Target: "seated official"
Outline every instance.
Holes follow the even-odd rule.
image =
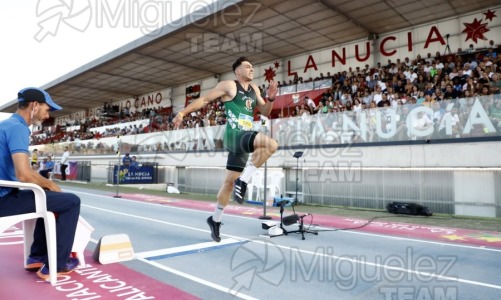
[[[50,156],[47,156],[49,157],[43,159],[43,163],[39,172],[42,176],[48,179],[49,177],[49,173],[53,171],[54,166],[54,162],[52,161]]]
[[[141,167],[139,166],[141,166],[137,160],[137,157],[135,156],[131,156],[130,168],[135,168],[137,169]]]

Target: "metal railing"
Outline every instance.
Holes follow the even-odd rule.
[[[482,97],[448,100],[420,105],[407,104],[394,107],[375,108],[292,117],[271,120],[271,136],[278,141],[281,147],[299,146],[306,147],[319,147],[337,145],[382,143],[432,139],[444,141],[466,138],[476,138],[501,136],[501,99],[492,95]],[[122,152],[153,153],[223,150],[223,137],[226,125],[201,127],[134,135],[121,136]],[[119,140],[115,137],[106,138],[32,146],[37,148],[40,153],[62,154],[65,146],[69,146],[72,153],[78,155],[116,154]],[[260,130],[261,122],[255,122],[255,130]]]

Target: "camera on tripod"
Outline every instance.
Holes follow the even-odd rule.
[[[299,216],[295,211],[294,206],[294,202],[291,201],[291,199],[286,199],[282,198],[275,198],[275,203],[280,206],[280,223],[272,221],[262,222],[262,229],[268,230],[269,237],[274,237],[283,235],[287,235],[291,233],[300,233],[302,236],[302,240],[306,240],[305,239],[304,233],[310,233],[318,236],[318,231],[306,229],[304,223],[304,217],[312,215],[306,214]],[[284,207],[290,205],[292,208],[294,214],[287,216],[284,217]],[[297,224],[299,225],[298,230],[289,231],[284,228],[284,226],[289,226]]]

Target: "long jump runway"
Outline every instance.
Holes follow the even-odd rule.
[[[395,234],[395,226],[380,226],[379,231],[363,230],[346,230],[334,231],[336,223],[311,227],[320,231],[319,235],[306,234],[303,241],[299,233],[269,238],[261,227],[262,221],[257,218],[261,209],[232,205],[228,207],[223,219],[221,244],[211,240],[206,218],[211,215],[215,204],[133,194],[115,198],[111,195],[82,188],[70,188],[82,198],[82,216],[95,228],[85,256],[87,265],[68,276],[62,277],[56,287],[38,280],[36,275],[22,270],[22,244],[16,239],[17,227],[3,234],[0,240],[1,265],[0,299],[18,298],[23,299],[266,299],[272,298],[333,299],[501,299],[501,238],[497,238],[495,232],[485,233],[467,232],[464,236],[495,236],[484,239],[486,244],[465,243],[460,231],[442,232],[440,236],[450,237],[446,240]],[[102,236],[120,233],[128,234],[135,252],[135,259],[127,262],[102,265],[91,258],[97,242]],[[278,211],[274,209],[269,212],[277,220]],[[298,225],[291,225],[287,230],[296,230]],[[327,216],[314,218],[313,224]]]

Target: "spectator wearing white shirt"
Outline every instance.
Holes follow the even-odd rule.
[[[307,96],[305,96],[304,100],[307,105],[307,106],[311,108],[310,111],[314,111],[316,109],[316,105],[314,101],[312,100],[314,99],[312,99]]]
[[[438,69],[442,69],[444,68],[444,64],[438,59],[436,59],[435,62],[436,63],[435,68]]]
[[[432,116],[434,124],[438,127],[445,113],[445,110],[440,106],[440,102],[436,101],[435,100],[432,104],[433,115]]]
[[[371,94],[369,94],[368,90],[365,90],[363,95],[362,100],[363,105],[369,106],[369,105],[373,100],[373,98]]]
[[[428,74],[429,74],[432,68],[431,63],[432,62],[426,61],[426,64],[424,68],[424,72]]]
[[[389,98],[391,102],[391,107],[395,109],[399,108],[398,107],[400,101],[401,102],[400,98],[399,100],[399,95],[396,93],[390,96],[389,97]]]
[[[403,64],[407,66],[411,66],[411,63],[409,57],[405,57]]]
[[[377,84],[380,88],[383,93],[387,91],[387,87],[385,82],[383,81],[385,80],[378,80]]]
[[[472,75],[472,70],[470,69],[470,65],[469,63],[465,63],[463,67],[462,74],[463,76],[466,75],[469,77],[473,76]]]
[[[450,134],[454,135],[456,138],[460,137],[460,133],[462,129],[461,126],[458,113],[458,108],[453,106],[452,111],[448,111],[446,112],[441,120],[438,130],[443,136]],[[451,132],[447,132],[447,127],[446,129],[447,124],[451,124]]]
[[[405,71],[402,73],[404,74],[406,79],[411,79],[411,74],[412,74],[410,69],[411,68],[407,66],[406,68],[405,66]]]
[[[350,91],[351,93],[351,89],[352,88],[349,87],[345,88],[341,97],[341,99],[340,99],[343,104],[345,104],[349,101],[352,101],[352,97]]]
[[[375,93],[373,95],[373,101],[374,101],[376,105],[381,101],[383,96],[382,95],[382,91],[380,87],[378,86],[376,89]]]
[[[398,67],[394,64],[396,63],[391,63],[390,68],[389,66],[388,72],[391,74],[397,74],[398,72]]]
[[[416,73],[416,69],[411,67],[411,70],[410,79],[412,83],[416,83],[418,78],[418,74]]]
[[[429,129],[431,127],[433,127],[433,123],[430,119],[427,114],[426,115],[423,111],[419,111],[413,120],[413,128],[419,131],[425,131]],[[417,137],[413,137],[414,140]]]
[[[459,74],[459,72],[458,72],[456,67],[452,67],[452,71],[449,74],[449,79],[451,80],[458,76]]]
[[[425,61],[430,63],[430,65],[434,62],[434,58],[432,57],[431,53],[427,53],[427,58],[425,58]]]

